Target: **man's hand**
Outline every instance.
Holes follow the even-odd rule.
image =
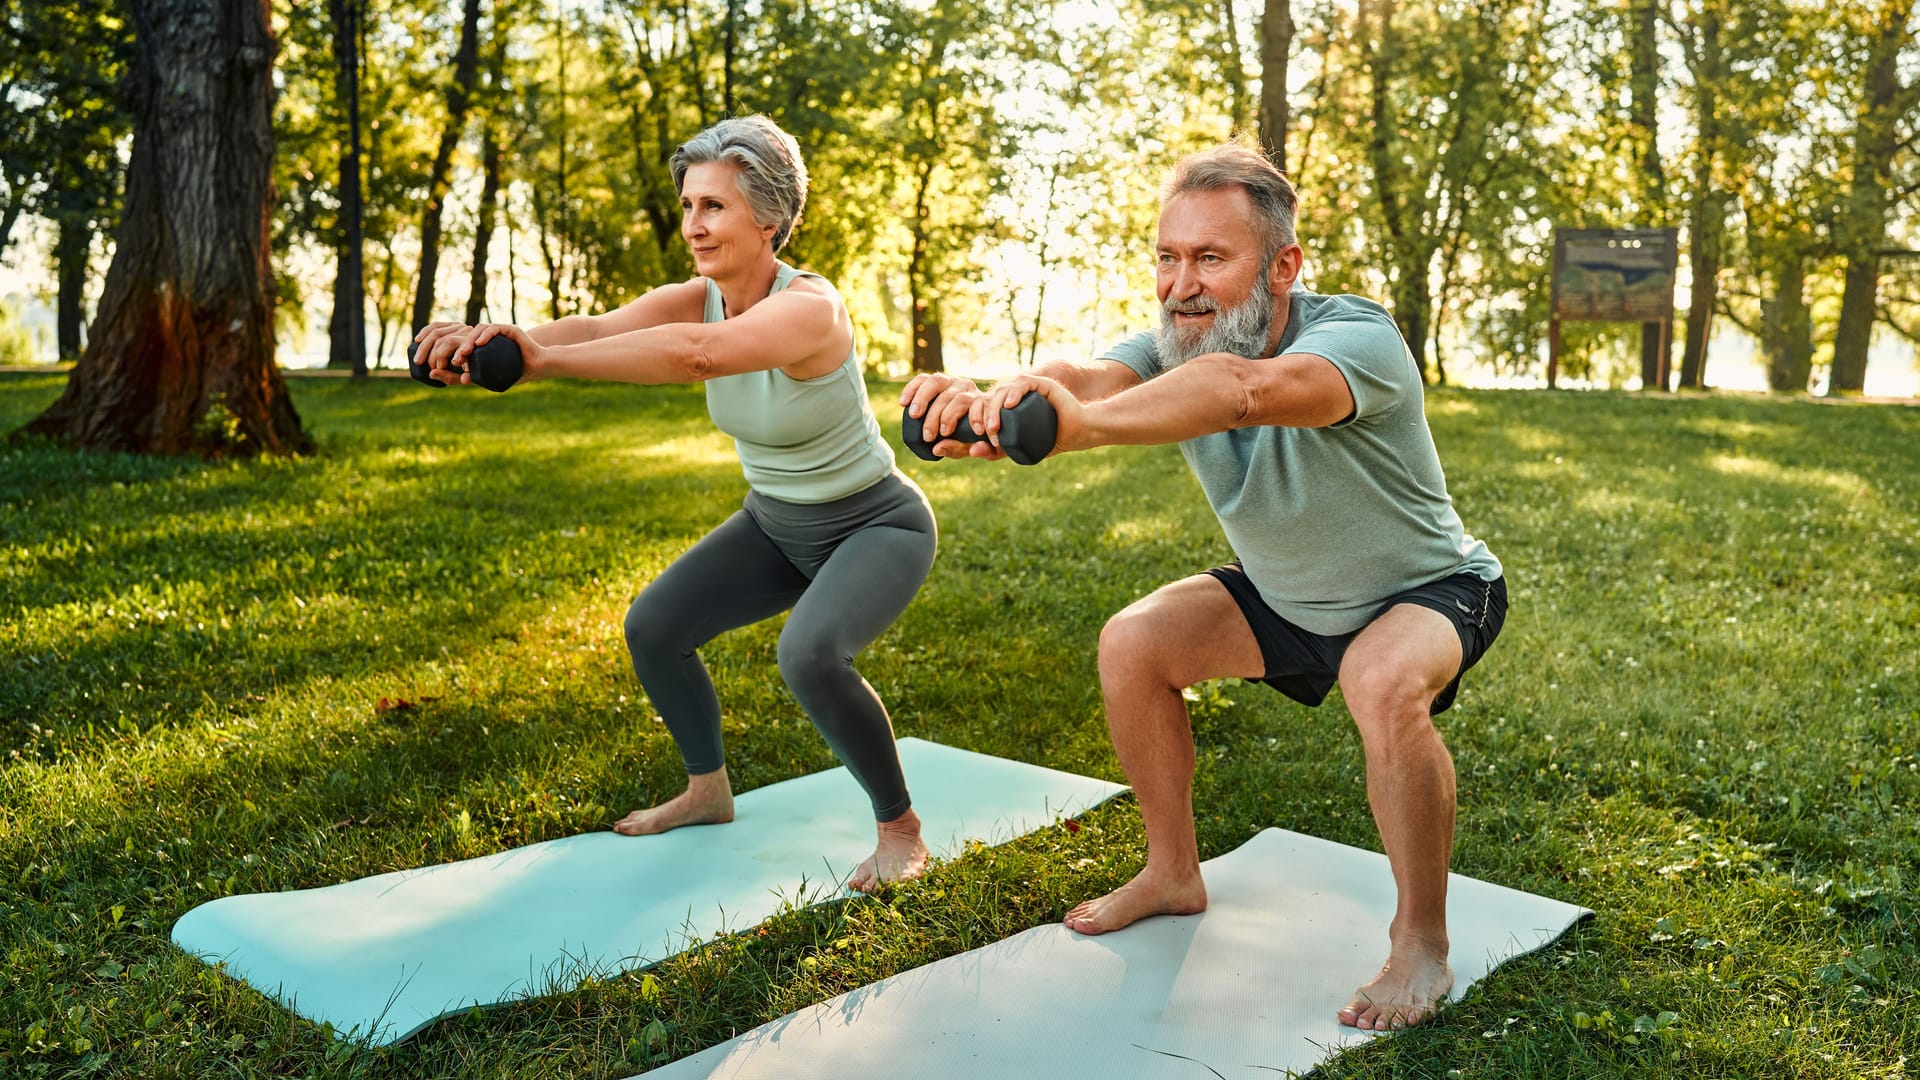
[[[992,458],[1004,456],[998,445],[1002,410],[1013,407],[1029,393],[1041,395],[1053,407],[1057,420],[1057,433],[1053,454],[1095,447],[1087,422],[1087,407],[1061,384],[1043,376],[1027,374],[999,383],[972,404],[970,421],[976,429],[988,435],[988,441],[973,444],[973,455]]]
[[[984,396],[973,381],[942,373],[924,373],[917,376],[904,388],[900,399],[910,415],[921,419],[923,435],[932,445],[931,450],[938,457],[953,458],[967,456],[974,447],[983,448],[994,457],[1002,456],[997,449],[984,442],[969,445],[942,436],[952,435],[959,423],[966,422],[975,401]],[[977,456],[989,456],[974,449]],[[983,431],[976,425],[974,431]]]

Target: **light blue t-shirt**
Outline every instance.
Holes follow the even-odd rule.
[[[860,492],[893,472],[896,462],[871,409],[856,348],[851,348],[845,361],[831,373],[801,381],[776,368],[707,379],[706,399],[710,416],[721,430],[734,438],[745,477],[754,490],[791,503],[826,503]],[[716,324],[726,317],[719,287],[708,279],[703,321]],[[799,276],[819,277],[781,263],[771,293],[778,293]]]
[[[1466,533],[1452,504],[1423,410],[1424,396],[1420,373],[1391,317],[1380,304],[1352,295],[1320,295],[1296,287],[1290,292],[1288,321],[1276,354],[1305,353],[1329,359],[1345,378],[1355,402],[1354,414],[1329,428],[1248,427],[1189,439],[1179,444],[1249,577],[1272,610],[1308,631],[1329,636],[1353,632],[1372,620],[1382,601],[1406,589],[1466,571],[1490,582],[1502,575],[1501,565],[1485,545]],[[1143,332],[1104,354],[1149,380],[1162,372],[1153,334]]]

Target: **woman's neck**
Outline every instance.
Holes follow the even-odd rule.
[[[723,316],[729,318],[741,314],[771,294],[780,269],[779,261],[769,249],[762,259],[735,275],[712,279],[720,291],[723,302]]]

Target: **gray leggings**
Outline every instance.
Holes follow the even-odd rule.
[[[911,808],[886,707],[853,666],[853,659],[902,613],[930,571],[936,546],[935,520],[920,490],[897,472],[861,492],[826,504],[795,504],[750,492],[745,507],[697,543],[644,588],[631,607],[624,626],[636,675],[677,742],[689,775],[709,774],[724,766],[719,699],[696,649],[725,631],[792,610],[778,643],[778,669],[787,685],[834,752],[868,793],[878,821],[894,820]]]

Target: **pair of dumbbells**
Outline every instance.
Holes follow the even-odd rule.
[[[524,372],[522,352],[516,342],[504,335],[498,335],[472,351],[465,366],[453,366],[448,369],[458,374],[471,371],[474,383],[496,392],[504,392],[519,381]],[[430,366],[415,359],[418,342],[409,345],[407,353],[411,377],[430,387],[438,388],[448,385],[430,377]]]

